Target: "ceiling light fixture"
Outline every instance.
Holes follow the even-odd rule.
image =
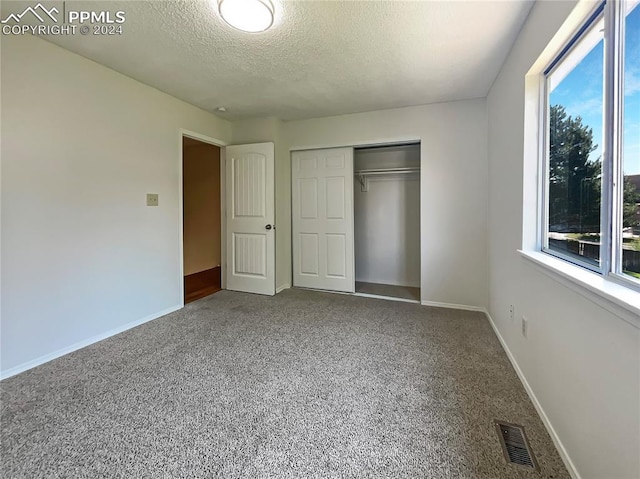
[[[274,19],[274,7],[270,0],[218,0],[218,7],[221,17],[231,26],[242,31],[253,33],[257,33],[265,31],[272,26]]]

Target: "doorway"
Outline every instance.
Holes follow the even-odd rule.
[[[220,147],[186,136],[182,136],[182,160],[183,228],[184,300],[185,304],[210,295],[221,290],[221,260],[222,254],[221,241],[222,237],[221,212],[221,180],[220,171],[221,151]]]

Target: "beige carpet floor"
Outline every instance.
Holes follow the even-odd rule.
[[[415,304],[289,289],[273,298],[225,291],[192,303],[179,311],[83,349],[1,382],[1,478],[406,478],[569,478],[560,458],[483,313],[423,307]],[[524,425],[542,470],[538,472],[523,471],[505,463],[493,424],[495,418]]]

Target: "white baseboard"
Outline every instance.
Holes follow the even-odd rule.
[[[448,303],[428,301],[419,301],[410,299],[393,297],[373,294],[356,292],[351,293],[349,292],[334,291],[311,288],[300,288],[311,291],[315,291],[325,293],[349,295],[368,298],[403,302],[419,304],[426,306],[472,311],[486,313],[486,309],[484,307],[472,306]],[[276,291],[279,292],[280,288]]]
[[[486,313],[486,309],[482,307],[465,305],[438,302],[428,301],[423,301],[421,301],[421,305],[427,306],[445,308],[463,310],[470,311],[474,311]]]
[[[0,380],[6,379],[33,368],[80,349],[120,333],[145,323],[159,318],[182,308],[182,306],[178,305],[153,314],[138,320],[133,321],[113,329],[109,330],[48,354],[39,357],[33,360],[28,361],[10,369],[0,372]]]
[[[291,284],[285,284],[276,288],[276,294],[277,294],[283,291],[283,290],[291,288]]]
[[[368,298],[379,299],[392,301],[412,303],[416,304],[420,304],[420,301],[411,299],[394,297],[365,293],[355,292],[357,293],[353,293],[353,296],[363,297]]]
[[[581,479],[581,477],[547,416],[542,407],[535,394],[502,336],[496,326],[491,316],[487,310],[484,311],[496,335],[527,393],[561,457],[569,473],[573,479]]]

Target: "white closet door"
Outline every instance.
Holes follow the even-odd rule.
[[[274,143],[261,143],[248,145],[236,145],[226,147],[226,221],[227,249],[226,289],[269,295],[275,295],[275,264],[274,187]]]
[[[353,148],[338,148],[334,149],[300,151],[292,153],[292,219],[293,247],[293,286],[338,291],[355,292],[354,257],[353,180]]]

